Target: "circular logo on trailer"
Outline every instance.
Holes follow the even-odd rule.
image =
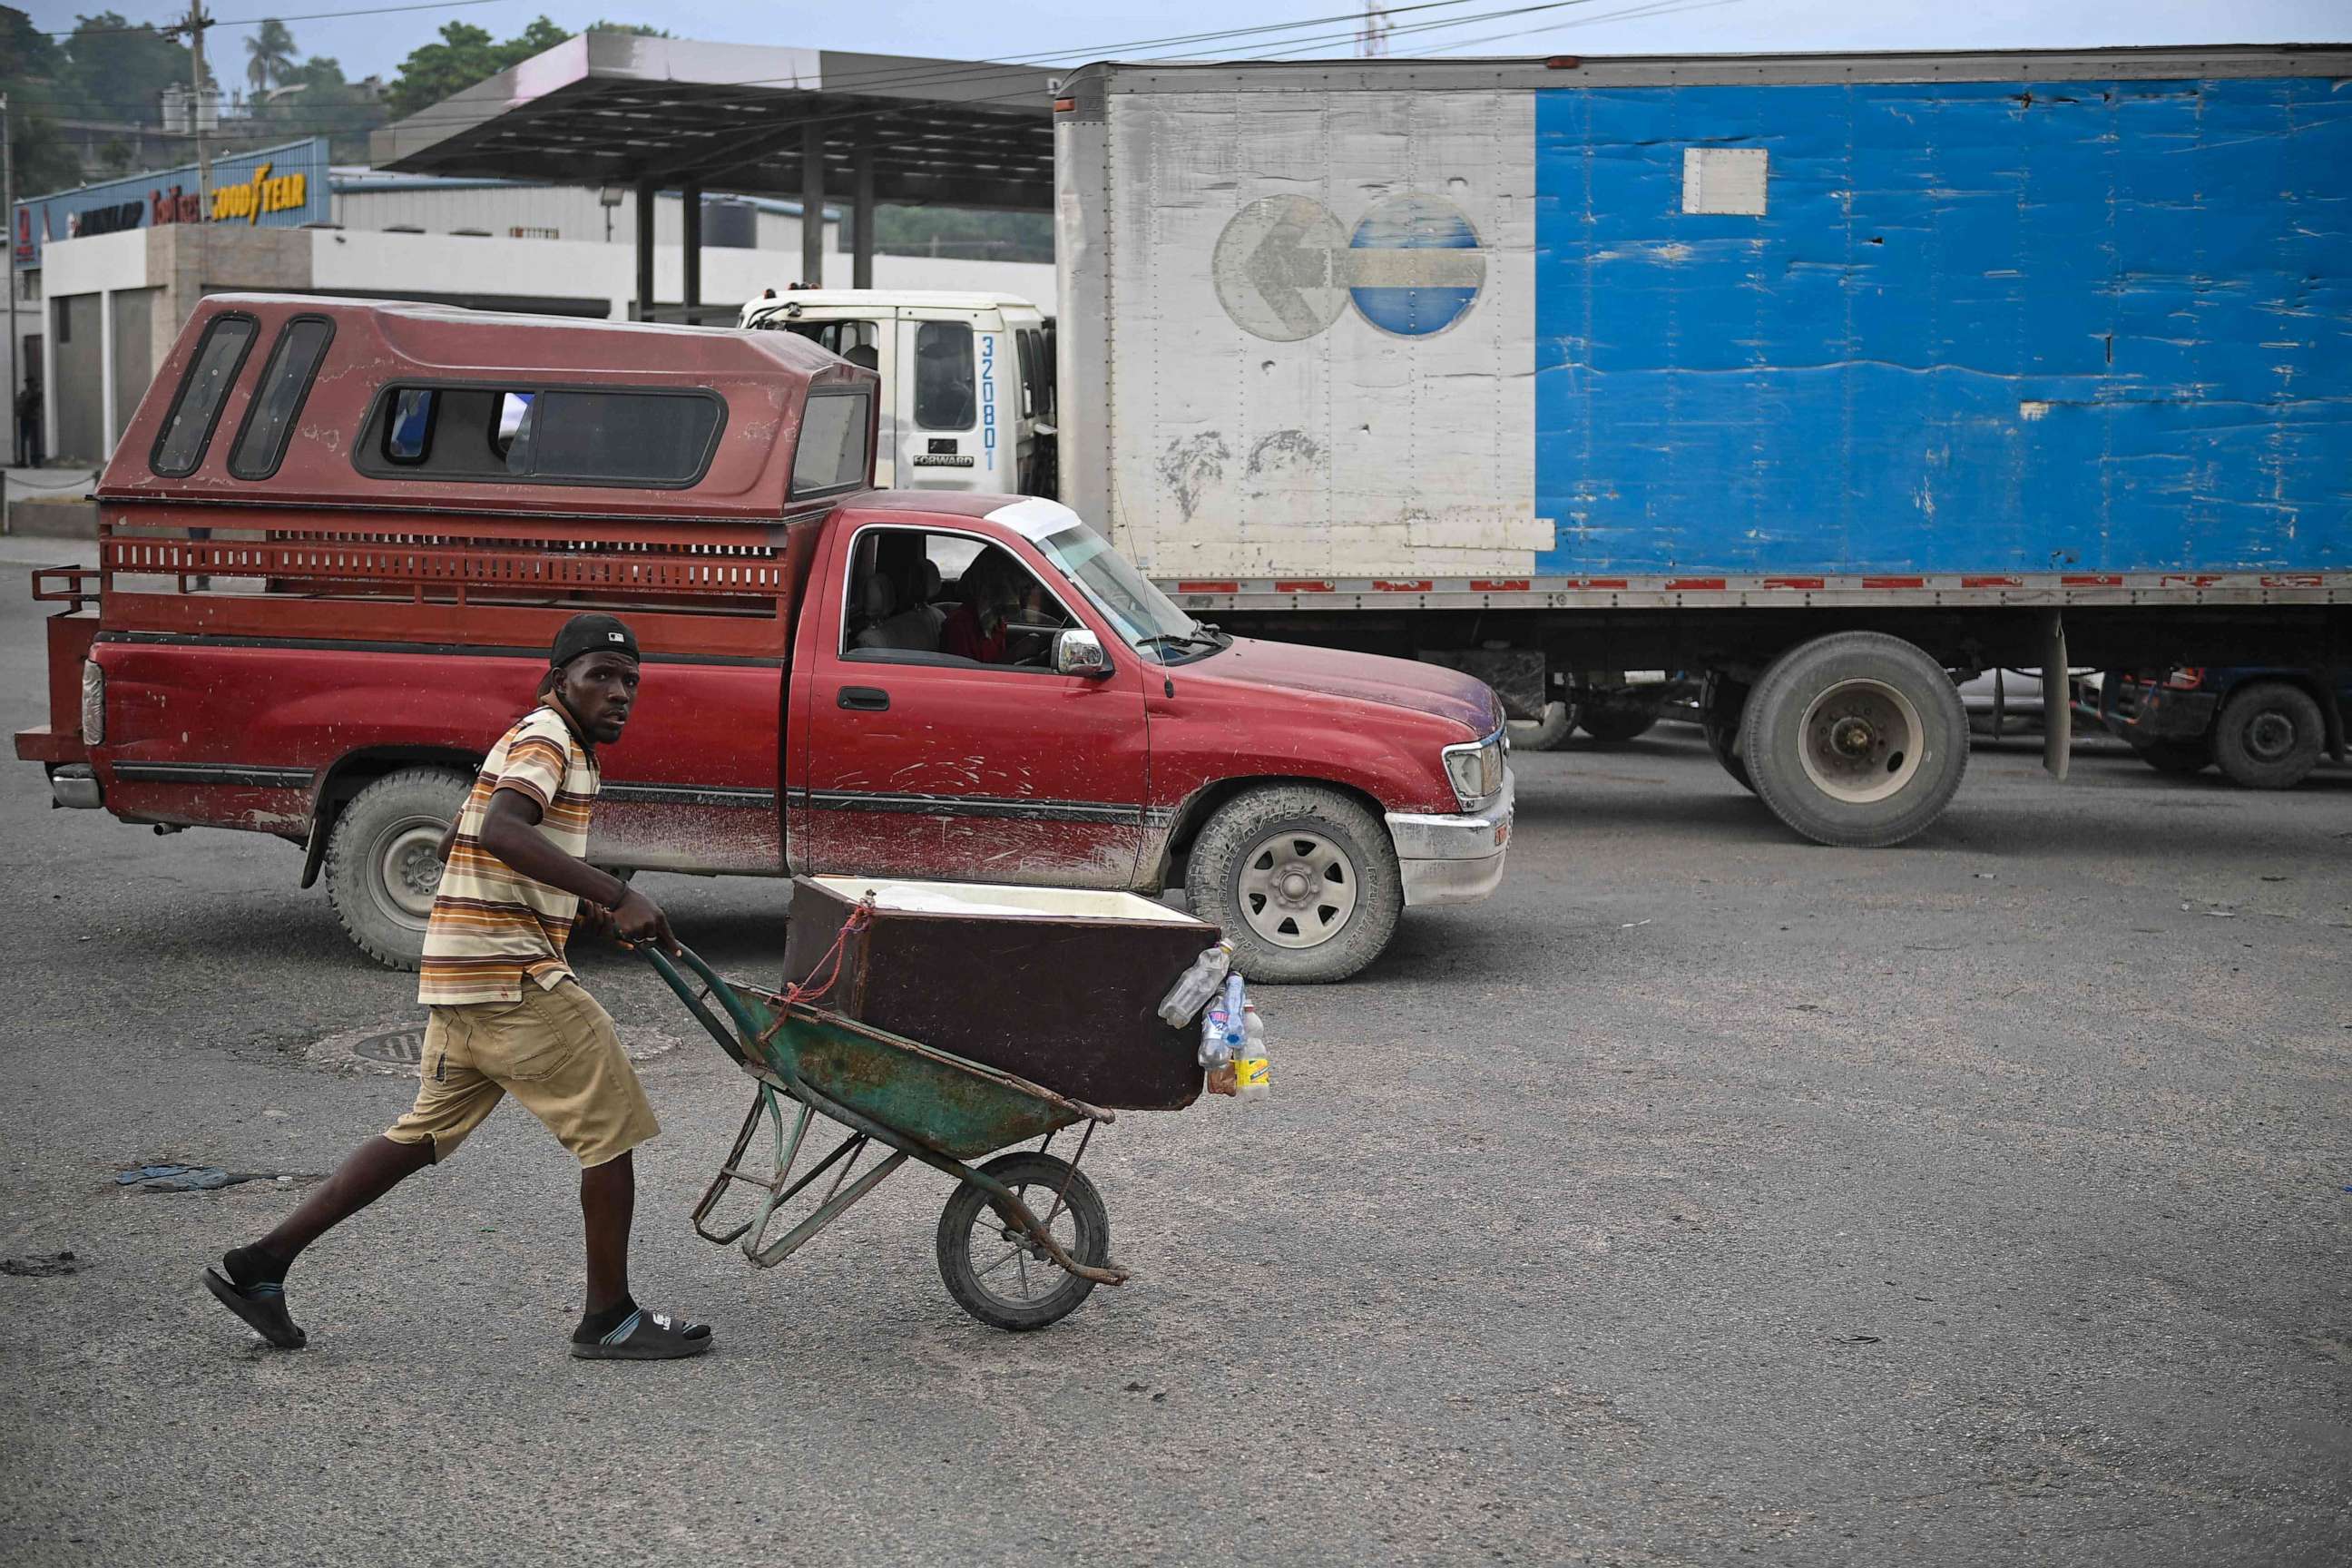
[[[1444,331],[1462,318],[1475,302],[1485,279],[1485,257],[1473,226],[1459,208],[1444,197],[1410,193],[1388,198],[1374,206],[1356,226],[1346,262],[1353,303],[1366,321],[1380,330],[1401,336],[1427,336]]]
[[[1299,341],[1326,330],[1346,307],[1349,295],[1343,280],[1334,275],[1334,258],[1344,253],[1345,235],[1335,216],[1318,203],[1301,196],[1275,196],[1253,202],[1230,219],[1219,237],[1213,255],[1213,277],[1220,302],[1236,323],[1255,336],[1277,342]]]
[[[1311,198],[1291,195],[1263,198],[1244,207],[1228,221],[1214,247],[1211,268],[1218,299],[1233,321],[1253,335],[1274,342],[1296,342],[1326,331],[1351,300],[1368,323],[1399,336],[1428,336],[1450,328],[1469,310],[1485,281],[1486,258],[1472,224],[1454,204],[1441,196],[1407,193],[1381,201],[1359,222],[1351,237],[1330,211]]]

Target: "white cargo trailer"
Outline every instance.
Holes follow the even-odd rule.
[[[2332,47],[2024,54],[1088,66],[1064,81],[1056,104],[1060,493],[1195,614],[1255,634],[1412,654],[1475,669],[1530,720],[1584,673],[1657,667],[1703,677],[1706,729],[1722,762],[1795,829],[1829,844],[1893,844],[1933,822],[1960,783],[1969,729],[1950,673],[2011,667],[2352,663],[2352,48]],[[2063,772],[2063,706],[2049,724],[2053,769]]]

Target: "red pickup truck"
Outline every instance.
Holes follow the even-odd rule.
[[[1245,973],[1269,980],[1337,980],[1383,948],[1404,905],[1482,900],[1501,879],[1514,803],[1498,702],[1482,682],[1428,664],[1232,638],[1185,616],[1076,514],[1051,500],[871,489],[876,377],[800,337],[488,314],[415,305],[222,294],[190,320],[100,479],[98,565],[37,572],[35,595],[64,606],[47,624],[51,723],[16,735],[17,756],[44,764],[58,805],[106,809],[128,823],[265,831],[304,847],[303,887],[325,870],[334,908],[357,944],[387,964],[414,963],[438,870],[432,849],[488,745],[531,700],[552,629],[583,606],[627,616],[646,652],[639,715],[607,759],[591,854],[614,868],[779,876],[805,871],[1190,893],[1196,910],[1234,934]]]

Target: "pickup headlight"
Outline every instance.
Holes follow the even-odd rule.
[[[81,739],[85,745],[94,746],[104,743],[104,709],[105,679],[102,668],[94,659],[85,659],[81,674],[80,716]]]
[[[1498,731],[1483,742],[1463,743],[1444,748],[1443,757],[1449,780],[1464,811],[1472,811],[1491,801],[1501,789],[1504,765],[1502,731]]]

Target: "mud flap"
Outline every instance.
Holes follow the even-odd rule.
[[[2056,781],[2064,782],[2068,775],[2071,752],[2072,696],[2066,641],[2061,612],[2053,608],[2044,613],[2041,627],[2042,657],[2041,669],[2044,731],[2043,767]],[[2056,695],[2053,700],[2052,677],[2056,676]]]

